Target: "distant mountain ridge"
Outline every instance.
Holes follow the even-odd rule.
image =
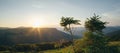
[[[25,27],[22,27],[24,28],[14,28],[0,29],[0,45],[10,45],[17,44],[30,43],[34,43],[49,42],[53,42],[63,40],[67,41],[71,40],[71,36],[70,35],[58,30],[55,28],[33,28],[27,27],[29,28]]]
[[[111,41],[120,41],[120,30],[116,30],[118,31],[114,31],[106,34],[110,42]]]
[[[74,29],[73,27],[73,32],[75,36],[80,36],[81,38],[86,30],[84,27],[75,27]],[[110,26],[106,27],[103,31],[104,34],[107,35],[109,33],[120,30],[120,26]],[[62,28],[58,28],[58,30],[65,32]]]
[[[54,42],[62,40],[68,41],[71,40],[71,37],[67,32],[63,31],[63,28],[56,28],[58,29],[54,28],[39,28],[25,27],[11,28],[0,27],[0,45],[6,45],[21,44],[25,44],[23,43],[28,44],[34,43],[49,42]],[[115,40],[120,40],[120,27],[108,27],[103,30],[103,31],[106,36],[110,37],[109,41],[110,40],[115,41],[113,40],[117,41]],[[74,38],[77,38],[82,37],[84,32],[85,32],[85,28],[81,27],[76,27],[74,31],[73,31],[75,35],[74,34]]]
[[[105,28],[105,29],[103,30],[103,32],[107,38],[108,37],[108,39],[109,41],[120,41],[120,26],[110,26]],[[85,31],[85,28],[84,27],[76,27],[76,28],[74,28],[74,34],[75,36],[80,36],[80,37],[83,37],[83,35]],[[62,29],[59,29],[59,30],[63,31]],[[65,32],[65,31],[64,32]]]

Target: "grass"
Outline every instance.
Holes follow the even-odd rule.
[[[73,46],[68,46],[70,47],[67,47],[59,49],[49,50],[37,52],[38,53],[74,53],[72,47]],[[11,53],[8,51],[0,51],[0,53]],[[17,53],[27,53],[25,52],[14,52]],[[35,53],[33,52],[26,52],[29,53]]]
[[[73,46],[68,46],[70,47],[67,47],[59,49],[50,50],[40,51],[36,53],[73,53],[74,53],[72,47]],[[112,46],[118,46],[118,50],[120,51],[120,41],[115,41],[113,42],[109,42],[109,44],[107,45]],[[34,53],[36,52],[14,52],[17,53]],[[8,51],[0,51],[0,53],[11,53]]]
[[[112,42],[109,42],[109,45],[118,46],[120,46],[120,41],[116,41]]]
[[[69,47],[62,48],[62,49],[50,50],[44,51],[44,53],[74,53],[72,47],[73,46],[69,46]]]

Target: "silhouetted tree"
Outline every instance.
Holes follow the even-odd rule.
[[[88,17],[86,21],[85,22],[86,33],[85,31],[83,38],[79,40],[75,41],[75,46],[74,44],[75,50],[75,52],[78,53],[108,53],[105,51],[107,47],[106,48],[108,41],[107,43],[106,37],[105,39],[103,32],[102,34],[102,30],[106,27],[104,26],[108,23],[106,22],[104,22],[99,19],[102,18],[98,16],[100,15],[93,14],[95,15],[89,18]]]
[[[105,27],[105,25],[109,22],[104,22],[99,19],[102,18],[98,16],[100,15],[93,14],[95,15],[89,18],[87,18],[87,20],[85,22],[85,28],[90,31],[95,32],[102,32],[102,31]]]
[[[72,37],[72,47],[74,43],[73,42],[73,34],[71,24],[78,25],[80,25],[79,21],[80,23],[80,20],[76,20],[72,17],[62,17],[60,23],[61,26],[63,26],[65,31],[69,32]],[[73,49],[74,51],[74,48]]]
[[[102,30],[106,27],[104,26],[108,23],[106,22],[104,22],[99,19],[102,18],[98,16],[100,15],[93,14],[95,15],[89,18],[88,17],[86,22],[85,20],[85,27],[87,30],[84,34],[83,40],[85,47],[84,46],[85,53],[106,53],[105,50],[107,43],[106,37],[105,39],[103,32],[102,34]]]
[[[80,23],[80,20],[74,20],[74,18],[72,17],[62,17],[60,23],[60,25],[64,27],[64,30],[70,33],[70,35],[74,36],[73,35],[71,24],[78,25],[80,25],[79,21]],[[73,36],[72,39],[73,41]]]

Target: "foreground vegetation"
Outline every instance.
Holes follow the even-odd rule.
[[[74,53],[74,52],[71,45],[69,45],[69,46],[61,48],[51,49],[40,51],[35,52],[37,53]],[[108,44],[111,49],[109,52],[109,53],[119,53],[120,51],[120,41],[117,41],[113,42],[109,42],[109,44]],[[16,53],[36,53],[33,51],[25,51],[27,52],[24,51],[20,51],[22,52],[18,51],[14,52],[16,51],[13,52]],[[0,53],[10,53],[10,51],[6,50],[7,51],[2,50],[4,51],[0,51]],[[77,47],[74,49],[79,49],[79,50],[81,49]],[[78,41],[80,40],[75,40]],[[80,45],[80,44],[79,43],[79,45]],[[114,52],[113,51],[114,49]]]

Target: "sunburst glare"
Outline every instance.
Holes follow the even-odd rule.
[[[35,28],[39,28],[40,27],[40,23],[41,22],[37,21],[33,23],[33,27]]]

